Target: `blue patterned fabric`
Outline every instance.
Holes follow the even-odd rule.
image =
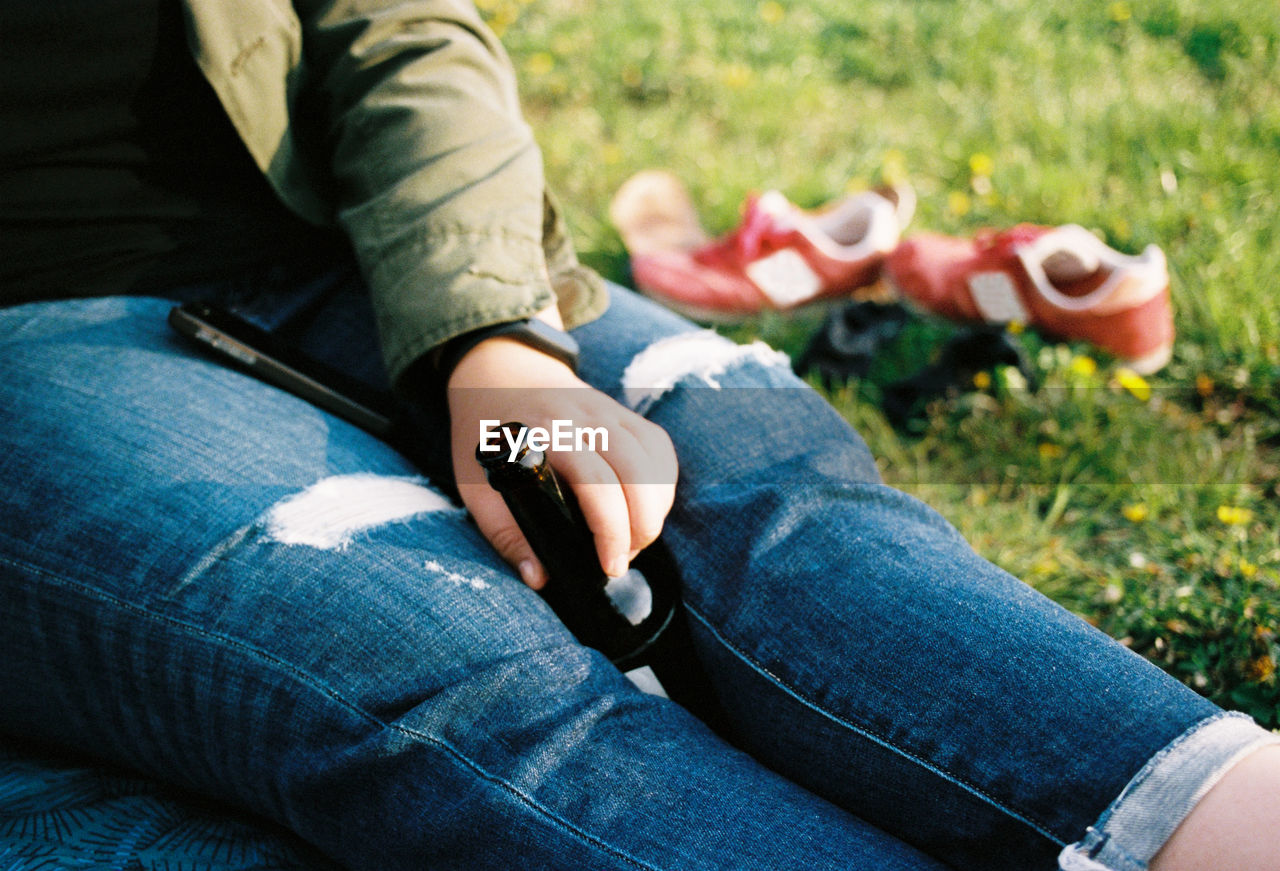
[[[69,869],[124,871],[336,871],[336,867],[288,833],[265,822],[129,774],[27,748],[0,745],[0,871],[47,871]]]

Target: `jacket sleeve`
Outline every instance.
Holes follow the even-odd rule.
[[[394,380],[431,347],[471,329],[532,314],[555,301],[550,272],[574,273],[577,262],[556,237],[559,225],[545,193],[541,158],[531,131],[520,114],[514,73],[507,55],[470,4],[453,0],[294,0],[302,25],[304,88],[312,142],[328,157],[336,217],[351,239],[370,286],[386,359]]]

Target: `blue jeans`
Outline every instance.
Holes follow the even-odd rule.
[[[881,483],[866,448],[838,415],[765,349],[733,346],[618,288],[608,314],[578,330],[583,378],[642,409],[672,435],[682,472],[665,536],[682,569],[696,645],[740,736],[731,747],[670,701],[640,692],[598,653],[580,646],[488,546],[463,512],[386,443],[202,355],[167,329],[165,300],[120,298],[33,304],[0,311],[0,638],[0,732],[70,747],[279,822],[349,868],[570,869],[1027,869],[1063,867],[1139,869],[1223,767],[1268,736],[1246,719],[1225,713],[981,558],[934,511]],[[233,286],[191,289],[183,294],[231,302],[353,373],[380,378],[369,315],[353,278],[264,275]]]

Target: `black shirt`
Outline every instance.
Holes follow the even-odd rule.
[[[311,246],[332,245],[332,238],[309,226],[284,207],[250,157],[188,51],[182,14],[177,0],[0,0],[0,305],[43,298],[163,292],[165,288],[229,276],[270,259],[288,257]]]

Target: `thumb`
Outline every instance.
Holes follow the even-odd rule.
[[[546,571],[534,554],[523,533],[508,509],[500,494],[486,485],[459,487],[463,501],[482,534],[504,560],[518,571],[523,582],[535,590],[544,586],[546,582]]]

